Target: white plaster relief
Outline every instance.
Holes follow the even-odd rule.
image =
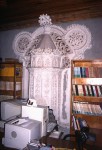
[[[45,101],[47,105],[47,106],[51,106],[50,102],[51,104],[51,93],[52,95],[51,90],[51,86],[52,76],[52,72],[50,70],[48,71],[44,69],[42,73],[42,99],[43,97]]]
[[[59,56],[55,57],[53,55],[52,64],[53,69],[55,67],[56,68],[60,68],[60,57]]]
[[[61,92],[62,90],[61,95],[61,107],[62,107],[60,112],[60,116],[61,120],[60,118],[60,123],[63,127],[63,125],[66,127],[68,125],[69,115],[66,114],[69,114],[64,112],[69,112],[68,108],[69,109],[67,105],[66,104],[68,103],[68,99],[67,94],[68,90],[67,89],[69,84],[68,81],[68,77],[69,79],[68,74],[68,69],[64,69],[62,72],[61,79]]]
[[[29,87],[29,98],[32,99],[34,98],[34,76],[30,69],[29,68],[30,73],[29,84],[30,89]]]
[[[32,82],[34,82],[34,92],[32,93],[36,100],[37,100],[37,104],[41,104],[42,102],[39,101],[42,100],[42,94],[41,96],[42,92],[42,80],[41,71],[39,70],[40,71],[36,71],[38,70],[34,71],[34,78]],[[44,104],[45,106],[45,103]]]
[[[71,87],[71,68],[68,68],[66,74],[66,87],[65,92],[66,96],[66,100],[64,104],[65,112],[68,112],[66,113],[67,119],[66,119],[61,118],[64,120],[60,121],[65,123],[63,123],[66,127],[70,126],[70,115],[69,117],[70,111],[70,105],[71,93],[70,95]]]
[[[59,106],[60,98],[59,93],[60,95],[59,90],[60,85],[59,87],[60,83],[60,70],[55,70],[57,69],[53,70],[52,77],[52,92],[53,94],[51,96],[51,107],[53,110],[54,115],[55,115],[57,120],[59,119],[59,115],[58,112],[59,108],[60,104]]]

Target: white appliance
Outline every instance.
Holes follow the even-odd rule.
[[[4,128],[5,123],[9,121],[18,118],[16,117],[21,117],[21,109],[22,107],[20,106],[25,105],[27,104],[27,100],[19,99],[15,100],[6,100],[8,101],[4,100],[6,101],[1,101],[0,104],[0,128]]]
[[[29,117],[31,119],[37,120],[42,122],[41,137],[46,136],[47,132],[47,128],[48,118],[48,107],[46,106],[36,106],[38,107],[30,106],[22,106],[22,114],[21,112],[23,118],[24,117]]]
[[[3,139],[2,140],[2,144],[7,147],[21,149],[25,148],[27,145],[27,144],[31,142],[31,140],[35,139],[39,140],[41,137],[41,122],[39,121],[33,120],[26,118],[18,118],[20,119],[16,119],[5,124],[5,134]]]
[[[17,103],[17,101],[12,101],[14,100],[10,101],[9,100],[7,101],[2,101],[1,104],[1,120],[6,121],[7,120],[14,119],[16,117],[21,115],[21,104]]]

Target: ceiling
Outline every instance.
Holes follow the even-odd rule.
[[[0,0],[0,30],[7,30],[17,28],[21,28],[33,26],[34,24],[39,25],[38,22],[39,16],[42,14],[46,14],[50,15],[51,18],[53,23],[56,23],[73,21],[85,19],[100,17],[102,17],[102,0]]]

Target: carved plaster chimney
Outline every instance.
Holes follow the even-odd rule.
[[[33,32],[32,34],[28,32],[22,32],[16,35],[16,36],[13,42],[13,48],[15,53],[19,59],[19,61],[23,62],[23,97],[26,98],[27,96],[32,99],[36,99],[37,104],[42,105],[46,105],[53,109],[54,114],[59,124],[63,126],[67,126],[70,125],[70,82],[71,84],[70,78],[71,80],[70,73],[70,63],[71,59],[83,59],[84,57],[84,53],[86,50],[91,48],[91,35],[88,29],[83,25],[75,25],[75,24],[70,26],[65,30],[61,27],[52,24],[50,16],[46,15],[41,15],[39,18],[40,27]],[[28,89],[29,87],[29,91],[28,93]]]

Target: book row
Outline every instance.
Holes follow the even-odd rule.
[[[9,99],[13,99],[13,96],[7,95],[0,95],[0,101],[8,100]]]
[[[102,68],[100,67],[74,67],[74,77],[81,78],[90,78],[88,77],[93,78],[102,78]]]
[[[96,140],[96,134],[95,133],[91,133],[90,130],[90,129],[86,121],[86,120],[83,119],[78,117],[78,118],[73,115],[72,117],[72,121],[73,125],[76,135],[76,136],[80,137],[81,142],[85,142],[88,138],[89,141],[95,142]]]
[[[0,90],[14,90],[14,82],[4,81],[0,81]],[[17,91],[21,90],[21,82],[16,82],[15,90]]]
[[[72,88],[73,86],[73,94],[76,96],[89,96],[102,97],[102,85],[89,85],[77,84],[73,84]]]
[[[100,104],[93,104],[86,102],[74,102],[73,105],[73,113],[80,114],[94,115],[98,116],[102,116],[102,109]]]

